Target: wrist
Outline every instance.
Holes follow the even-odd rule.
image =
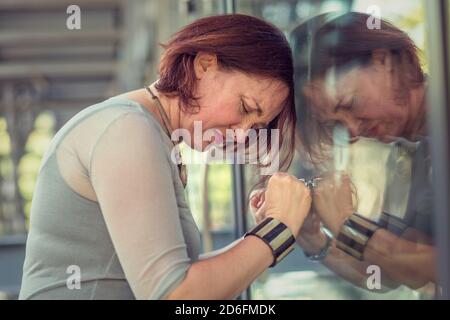
[[[267,212],[265,216],[267,218],[272,218],[277,220],[281,222],[287,226],[292,233],[295,239],[298,235],[302,224],[303,223],[303,219],[300,221],[293,221],[285,216],[281,215],[282,214]]]
[[[336,223],[336,222],[328,224],[326,226],[331,233],[336,237],[339,235],[342,230],[342,229],[347,222],[352,217],[353,213],[349,213],[345,215],[345,218],[341,218],[343,219]]]
[[[302,247],[305,255],[308,259],[315,262],[319,262],[325,259],[332,244],[332,237],[331,233],[327,232],[323,229],[318,233],[321,235],[316,237],[316,240],[312,246],[306,247]]]
[[[303,250],[309,254],[316,254],[320,252],[320,251],[325,245],[327,241],[327,238],[323,231],[321,230],[318,231],[313,233],[305,232],[302,230],[300,230],[300,233],[297,239],[297,243]]]
[[[274,266],[293,250],[295,242],[295,239],[288,227],[281,221],[272,217],[268,217],[244,235],[244,238],[248,236],[255,236],[259,238],[267,244],[272,251],[273,257],[273,261],[270,267]]]
[[[379,228],[377,224],[370,220],[356,213],[354,213],[345,221],[340,231],[337,236],[336,247],[348,254],[361,261],[364,260],[364,252],[371,238]]]

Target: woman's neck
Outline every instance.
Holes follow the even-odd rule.
[[[170,123],[171,130],[175,130],[181,128],[180,115],[181,111],[178,105],[178,98],[174,97],[168,97],[160,93],[155,87],[156,81],[149,86],[154,95],[158,98],[164,111],[166,113]],[[155,101],[154,100],[149,92],[144,88],[124,93],[125,94],[120,95],[137,102],[148,110],[157,120],[161,125],[161,126],[166,127],[164,120],[161,115]],[[170,130],[169,128],[166,129]]]
[[[159,100],[160,104],[164,111],[166,113],[170,123],[170,129],[175,130],[181,128],[181,119],[180,117],[181,111],[179,107],[179,99],[176,97],[169,97],[160,93],[155,86],[157,81],[149,86],[154,94],[157,98]],[[146,93],[147,96],[152,103],[154,109],[156,107],[156,112],[158,116],[159,120],[162,120],[157,105],[156,105],[157,101],[154,101],[148,91]],[[162,124],[164,125],[164,121]]]

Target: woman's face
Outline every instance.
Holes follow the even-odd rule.
[[[191,134],[193,147],[197,150],[203,150],[212,143],[220,143],[224,140],[236,140],[236,136],[232,134],[230,129],[240,129],[244,130],[262,128],[266,127],[281,111],[283,102],[288,97],[288,88],[285,84],[278,80],[263,78],[249,75],[236,71],[227,71],[219,68],[214,56],[206,55],[195,61],[197,81],[196,95],[200,107],[198,112],[193,114],[185,113],[182,120],[182,127],[189,130]],[[194,137],[194,121],[201,121],[202,133],[211,128],[215,133],[214,137],[210,141],[202,139],[198,142]]]
[[[305,88],[304,92],[314,109],[314,113],[322,123],[331,126],[337,122],[347,127],[352,138],[363,137],[375,138],[384,142],[392,141],[394,137],[400,137],[405,130],[408,119],[408,106],[402,105],[396,102],[390,62],[385,61],[376,61],[365,67],[353,67],[336,75],[332,70],[323,79],[315,80]]]

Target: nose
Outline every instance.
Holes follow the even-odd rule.
[[[246,141],[247,138],[253,136],[253,133],[251,134],[250,130],[256,130],[256,134],[258,134],[258,130],[256,129],[260,129],[260,125],[259,124],[254,122],[255,121],[242,121],[241,123],[234,125],[236,126],[231,126],[231,129],[233,129],[234,139],[234,141],[242,143],[242,142]]]

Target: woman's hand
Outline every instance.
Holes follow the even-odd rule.
[[[313,194],[313,206],[314,210],[318,215],[325,226],[335,235],[337,235],[346,219],[353,213],[353,207],[351,187],[351,182],[348,175],[342,174],[339,179],[336,179],[336,175],[332,174],[319,180],[314,189]]]
[[[264,193],[264,200],[256,213],[256,216],[272,217],[282,222],[289,227],[294,236],[297,237],[300,229],[311,207],[311,196],[310,191],[303,182],[299,181],[296,177],[285,173],[276,173],[269,179],[267,188]]]
[[[265,193],[266,189],[258,189],[251,192],[250,197],[250,211],[254,217],[257,224],[261,222],[265,218],[265,214],[264,210],[260,210],[262,207],[265,201]]]
[[[311,212],[306,217],[297,238],[297,244],[306,252],[310,254],[316,254],[324,247],[327,241],[326,235],[321,230],[321,222],[317,214]],[[252,192],[250,196],[250,211],[254,217],[257,224],[264,220],[265,216],[265,205],[264,207],[266,189],[257,189]]]

